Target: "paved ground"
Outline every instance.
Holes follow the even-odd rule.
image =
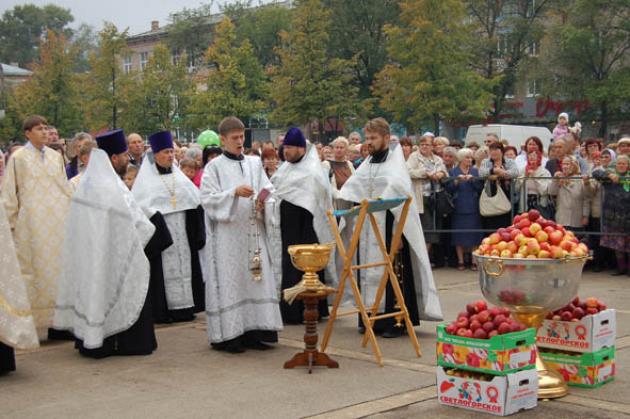
[[[361,348],[355,319],[346,318],[336,324],[329,352],[340,364],[339,370],[318,370],[310,376],[305,370],[284,370],[281,365],[301,347],[303,327],[291,326],[286,328],[276,350],[230,355],[208,349],[203,318],[194,323],[158,328],[159,350],[151,356],[110,358],[98,361],[81,358],[72,348],[72,343],[47,344],[36,351],[18,354],[18,372],[0,378],[0,418],[15,418],[229,418],[355,418],[359,417],[390,418],[422,417],[431,418],[469,418],[472,412],[438,405],[435,393],[435,323],[425,323],[417,329],[424,357],[416,358],[408,339],[379,340],[385,360],[385,367],[376,366],[370,351]],[[617,279],[604,274],[585,273],[580,295],[585,296],[597,295],[610,306],[618,309],[617,380],[596,390],[572,389],[570,395],[560,400],[541,403],[537,409],[515,415],[524,418],[630,418],[630,278]],[[446,319],[454,317],[468,301],[481,297],[475,273],[441,269],[435,271]]]

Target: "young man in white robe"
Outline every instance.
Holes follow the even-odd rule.
[[[199,191],[174,163],[174,146],[172,136],[169,130],[153,134],[148,137],[152,152],[147,154],[133,185],[132,192],[137,202],[150,217],[159,212],[163,217],[174,245],[164,250],[158,259],[152,262],[156,287],[152,296],[155,323],[166,323],[182,321],[190,321],[195,318],[194,313],[205,310],[205,292],[198,252],[204,247],[206,239],[203,212],[200,203]]]
[[[4,207],[0,205],[0,257],[0,376],[16,369],[14,348],[23,349],[37,348],[39,344],[34,321],[32,316],[29,302],[13,242],[10,238],[11,233]]]
[[[155,228],[137,203],[114,169],[111,158],[126,151],[126,139],[121,129],[96,137],[99,148],[92,150],[89,164],[71,202],[69,214],[73,222],[66,224],[66,234],[73,239],[65,241],[63,249],[63,268],[60,280],[54,322],[55,328],[72,331],[76,338],[76,347],[82,355],[94,358],[102,358],[114,355],[149,355],[157,348],[149,296],[150,282],[150,266],[145,252],[151,248]]]
[[[342,199],[352,202],[360,202],[365,199],[381,198],[386,199],[413,196],[411,180],[406,167],[401,147],[395,146],[390,151],[390,125],[381,117],[369,121],[364,128],[366,142],[370,155],[344,185],[340,192]],[[413,324],[418,325],[420,320],[442,321],[442,312],[429,261],[421,225],[413,202],[404,226],[402,247],[399,251],[402,262],[403,269],[399,279],[407,308]],[[381,267],[360,271],[360,287],[365,306],[371,306],[374,302],[382,273],[384,268]],[[370,263],[384,259],[368,222],[363,227],[360,243],[359,255],[361,263]],[[375,213],[381,233],[385,236],[388,249],[394,231],[402,213],[402,205],[387,211]],[[380,333],[385,337],[394,338],[402,335],[404,328],[396,327],[394,318],[380,320],[375,323],[375,332]],[[396,302],[392,287],[388,284],[385,297],[381,304],[380,311],[386,313],[394,311]]]
[[[331,186],[326,173],[322,167],[316,147],[307,144],[305,137],[299,128],[290,128],[286,134],[283,143],[285,161],[271,178],[274,188],[275,210],[274,219],[280,230],[281,248],[276,251],[274,261],[280,266],[275,270],[282,273],[281,286],[282,290],[295,286],[302,278],[303,272],[294,267],[287,249],[290,245],[335,242],[326,213],[333,208],[332,203]],[[282,299],[280,305],[282,317],[285,324],[301,324],[303,320],[304,303],[296,300],[291,305]],[[329,260],[329,269],[319,273],[321,282],[336,283],[335,257],[333,253]],[[327,299],[321,299],[319,306],[319,316],[325,318],[328,314]]]
[[[227,117],[219,124],[219,132],[224,148],[224,153],[207,164],[204,170],[201,186],[201,201],[205,211],[208,244],[203,251],[203,267],[206,284],[206,308],[209,342],[214,349],[238,354],[248,348],[262,350],[270,348],[265,342],[277,342],[277,334],[282,328],[278,292],[272,269],[263,214],[271,211],[270,200],[264,197],[274,190],[258,157],[244,156],[244,125],[237,117]]]
[[[61,268],[61,251],[64,238],[64,228],[72,191],[66,176],[64,162],[60,154],[46,146],[48,142],[48,123],[42,116],[33,115],[26,118],[23,124],[23,131],[29,142],[13,154],[6,167],[1,190],[1,197],[13,236],[23,278],[40,340],[72,337],[51,329],[57,291],[57,283]]]

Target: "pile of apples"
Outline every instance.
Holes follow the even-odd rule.
[[[511,313],[509,308],[501,307],[496,307],[488,308],[487,303],[483,300],[479,300],[466,305],[466,310],[458,314],[457,319],[448,325],[445,329],[446,333],[461,337],[480,339],[489,339],[495,336],[525,330],[527,327],[523,324],[518,322],[511,317]]]
[[[583,300],[576,296],[572,301],[563,307],[548,314],[546,318],[550,320],[559,321],[569,321],[576,322],[582,319],[583,317],[596,314],[607,309],[607,306],[595,297],[590,297]]]
[[[476,254],[487,256],[494,256],[504,258],[561,259],[568,257],[583,257],[588,255],[589,251],[588,247],[577,239],[573,233],[553,221],[544,219],[536,209],[525,213],[515,216],[512,225],[506,228],[501,228],[482,240],[482,244],[476,249]]]

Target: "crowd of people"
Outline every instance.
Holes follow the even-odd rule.
[[[630,275],[630,216],[629,137],[606,147],[600,139],[581,139],[579,126],[568,127],[568,116],[562,114],[548,150],[539,138],[530,136],[520,148],[489,133],[481,145],[474,142],[463,144],[427,132],[417,137],[396,138],[383,118],[370,119],[362,130],[324,144],[308,141],[300,129],[291,128],[273,141],[255,142],[245,149],[245,127],[237,117],[226,117],[216,131],[204,131],[193,144],[181,144],[167,131],[154,133],[145,141],[139,134],[113,130],[95,136],[78,132],[67,144],[42,116],[32,115],[23,122],[25,144],[13,143],[0,157],[0,261],[0,372],[15,369],[13,348],[30,348],[47,339],[72,339],[82,355],[98,358],[114,355],[148,355],[158,347],[153,324],[191,321],[202,311],[207,317],[209,346],[232,353],[271,348],[284,324],[302,324],[302,304],[284,302],[281,291],[296,285],[303,274],[294,267],[287,250],[288,245],[334,241],[326,212],[348,208],[365,199],[411,196],[416,215],[408,217],[399,257],[406,268],[399,275],[412,322],[441,320],[442,314],[431,270],[448,264],[460,270],[477,269],[469,252],[478,245],[484,232],[510,225],[512,214],[533,209],[573,230],[603,233],[585,236],[594,252],[593,270],[603,270],[612,259],[617,275]],[[383,268],[361,271],[358,276],[365,303],[373,301]],[[377,241],[369,234],[361,238],[358,257],[363,261],[381,257]],[[377,219],[389,245],[400,211],[388,210]],[[374,331],[391,339],[405,333],[392,318],[377,321]],[[319,274],[322,281],[334,285],[343,266],[332,256],[328,267]],[[395,310],[392,290],[388,289],[383,312]],[[328,305],[322,300],[320,315],[326,317]]]
[[[73,340],[80,354],[97,359],[115,355],[149,355],[157,348],[154,324],[192,321],[199,312],[205,312],[210,347],[231,353],[270,349],[283,325],[303,323],[303,305],[298,301],[290,304],[281,299],[281,291],[299,284],[303,274],[293,266],[287,250],[290,245],[334,241],[326,213],[368,198],[381,197],[394,191],[401,196],[412,194],[410,177],[400,175],[405,166],[401,148],[391,150],[389,124],[380,117],[365,125],[367,160],[357,168],[345,160],[348,140],[338,138],[330,149],[331,159],[323,165],[320,155],[327,149],[308,142],[300,129],[291,127],[275,144],[257,144],[245,150],[245,127],[237,117],[227,117],[219,124],[218,133],[204,132],[196,144],[181,146],[168,131],[150,134],[147,143],[137,134],[114,130],[95,136],[80,132],[66,145],[42,116],[31,115],[22,123],[26,144],[9,146],[0,189],[1,268],[0,307],[0,372],[15,370],[14,348],[31,348],[48,339]],[[443,319],[418,217],[411,218],[405,232],[413,237],[401,250],[409,265],[402,284],[413,321]],[[368,304],[381,278],[382,267],[363,274],[360,282]],[[392,318],[375,323],[375,330],[387,338],[403,335]],[[374,235],[362,240],[361,251],[364,259],[374,258],[379,248]],[[340,268],[334,255],[320,278],[334,286]],[[389,245],[392,227],[401,213],[392,211],[380,220]],[[396,309],[388,289],[385,313]],[[323,300],[319,315],[327,316],[327,304]]]

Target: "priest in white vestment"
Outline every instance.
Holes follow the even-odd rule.
[[[48,140],[48,124],[42,116],[30,116],[24,121],[23,128],[28,143],[12,154],[4,173],[1,197],[13,236],[23,278],[40,340],[66,337],[50,328],[54,311],[58,280],[61,268],[61,251],[64,238],[64,228],[72,191],[67,179],[63,159],[59,153],[45,146]]]
[[[246,349],[270,349],[264,342],[277,342],[277,332],[283,328],[279,307],[279,298],[273,273],[267,241],[267,234],[262,212],[272,212],[270,199],[264,200],[265,196],[274,189],[266,175],[259,157],[243,156],[244,124],[236,117],[227,117],[220,123],[219,131],[224,147],[224,153],[206,165],[201,183],[201,201],[205,211],[208,244],[204,249],[203,268],[206,285],[206,308],[209,341],[213,348],[234,353],[242,352]]]
[[[203,214],[200,204],[199,190],[174,163],[174,146],[172,136],[169,130],[153,134],[148,138],[152,152],[146,155],[131,191],[139,205],[151,216],[158,212],[162,215],[174,244],[161,253],[162,278],[155,278],[159,285],[154,296],[154,309],[156,322],[189,321],[194,319],[194,312],[204,311],[204,288],[198,251],[205,245],[205,234]]]
[[[0,205],[0,342],[0,375],[15,370],[15,363],[14,348],[23,349],[37,348],[39,344],[34,321],[32,315],[25,285],[23,281],[14,245],[11,239],[11,233],[5,212],[4,207]]]
[[[297,244],[332,243],[334,239],[326,212],[333,209],[331,186],[326,173],[322,167],[316,147],[308,145],[303,134],[299,128],[290,128],[284,137],[283,146],[285,161],[271,178],[275,189],[274,196],[275,203],[274,220],[280,240],[273,241],[282,245],[274,250],[275,272],[281,274],[281,290],[293,287],[301,281],[303,273],[294,267],[287,250],[289,246]],[[284,323],[299,324],[303,322],[304,302],[296,300],[291,305],[282,299],[280,307]],[[336,284],[335,252],[330,255],[327,271],[319,273],[321,282]],[[319,314],[322,318],[328,315],[327,299],[321,299],[319,306]]]
[[[156,230],[113,168],[108,154],[98,148],[91,152],[90,162],[72,199],[69,214],[73,222],[66,225],[66,236],[73,239],[65,241],[63,248],[63,270],[60,278],[54,324],[57,329],[72,331],[77,340],[77,347],[83,355],[100,358],[111,355],[149,355],[156,347],[150,308],[146,306],[149,287],[150,266],[144,250]],[[98,136],[99,147],[109,149],[101,140]],[[114,136],[106,142],[116,141],[118,137]],[[124,134],[119,137],[125,141]]]
[[[388,123],[382,118],[377,118],[368,122],[364,130],[370,155],[344,185],[340,192],[343,199],[352,202],[360,202],[365,199],[381,198],[386,199],[413,196],[411,181],[405,163],[401,148],[397,146],[389,150],[390,134]],[[442,312],[432,273],[421,225],[413,202],[403,230],[403,246],[399,252],[402,259],[401,287],[413,324],[419,324],[419,320],[442,321]],[[366,223],[363,228],[360,241],[359,256],[361,263],[368,263],[384,260],[370,225]],[[373,304],[384,267],[378,267],[360,271],[360,287],[364,301],[369,307]],[[402,212],[402,205],[387,211],[375,213],[381,232],[386,237],[388,246]],[[404,328],[394,328],[394,319],[386,319],[376,322],[375,329],[386,337],[399,337]],[[394,310],[395,302],[391,286],[389,286],[381,306],[381,312],[390,312]]]

